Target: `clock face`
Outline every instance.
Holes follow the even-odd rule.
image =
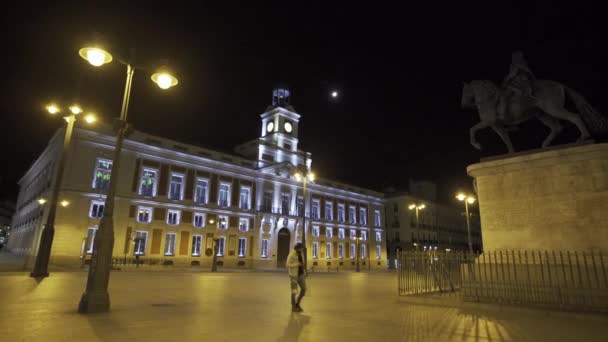
[[[293,128],[291,123],[289,122],[285,122],[284,124],[284,128],[286,132],[290,133],[292,132],[292,128]]]
[[[272,132],[272,131],[274,128],[274,124],[273,122],[269,122],[267,125],[267,132]]]

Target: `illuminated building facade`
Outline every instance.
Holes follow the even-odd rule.
[[[384,199],[381,193],[320,178],[307,184],[306,199],[301,184],[294,176],[299,167],[311,171],[312,161],[311,154],[298,149],[298,125],[300,117],[289,103],[289,89],[274,89],[272,103],[261,116],[261,136],[235,148],[235,154],[228,154],[181,143],[135,131],[128,136],[123,149],[114,217],[115,241],[113,252],[117,262],[137,256],[145,263],[210,267],[213,259],[215,241],[217,245],[217,265],[230,268],[281,268],[295,242],[301,241],[303,214],[306,218],[309,268],[355,269],[357,257],[363,270],[386,268],[386,244],[384,231]],[[94,236],[104,209],[105,194],[111,178],[114,135],[109,126],[92,130],[77,126],[67,157],[60,198],[69,202],[66,207],[58,206],[54,241],[51,253],[51,264],[70,265],[84,264],[89,258],[93,248]],[[20,188],[16,211],[12,224],[14,228],[8,247],[13,252],[32,256],[36,254],[47,209],[36,200],[48,195],[56,177],[57,161],[61,149],[63,130],[59,130],[39,157],[19,182]]]

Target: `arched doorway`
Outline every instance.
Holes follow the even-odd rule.
[[[284,268],[286,264],[287,257],[290,251],[290,233],[287,228],[283,228],[278,232],[277,247],[277,268]]]

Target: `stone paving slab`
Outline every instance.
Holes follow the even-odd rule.
[[[608,341],[608,316],[582,315],[484,305],[465,305],[433,299],[398,297],[396,273],[319,273],[308,277],[311,293],[303,302],[304,313],[290,313],[289,282],[285,273],[112,272],[110,281],[111,313],[85,315],[77,314],[76,308],[86,282],[86,272],[57,272],[38,282],[23,272],[0,272],[0,291],[2,298],[0,309],[0,341],[200,341],[204,340],[223,341],[471,341]]]

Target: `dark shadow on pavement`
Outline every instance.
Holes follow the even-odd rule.
[[[298,313],[294,313],[292,312],[289,317],[288,323],[285,329],[283,335],[276,341],[281,342],[298,341],[299,336],[304,326],[310,322],[310,316],[304,314]]]

